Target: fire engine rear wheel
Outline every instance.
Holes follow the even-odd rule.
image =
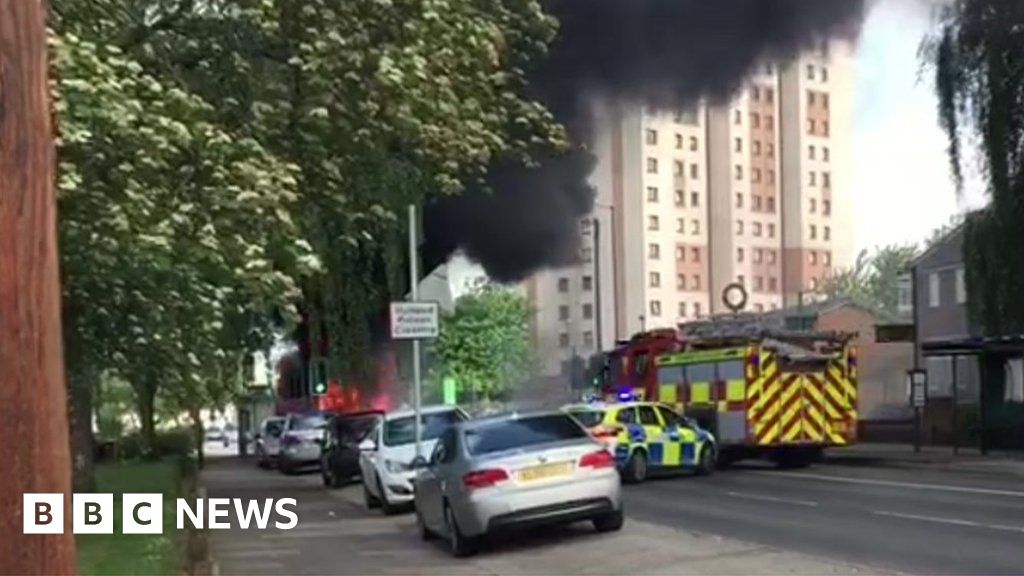
[[[629,484],[636,484],[641,483],[646,479],[648,470],[648,465],[646,453],[642,450],[638,449],[633,451],[627,463],[623,472],[623,480]]]

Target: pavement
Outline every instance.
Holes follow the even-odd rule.
[[[882,467],[927,468],[988,474],[994,473],[1018,476],[1024,479],[1024,452],[992,451],[983,456],[977,447],[969,446],[955,449],[949,446],[921,446],[919,450],[915,450],[913,445],[903,444],[861,443],[849,447],[830,449],[827,453],[826,462],[834,464]]]
[[[630,517],[621,533],[598,534],[587,524],[537,530],[488,544],[480,555],[466,559],[453,559],[442,542],[421,542],[411,514],[388,516],[364,509],[360,485],[353,485],[337,490],[325,490],[318,474],[291,476],[257,469],[254,463],[235,458],[213,459],[201,476],[210,497],[255,498],[294,497],[298,504],[299,526],[292,530],[210,530],[212,552],[219,574],[447,574],[529,575],[536,574],[741,574],[846,575],[887,572],[852,563],[827,560],[762,544],[757,544],[695,530],[693,524],[670,527]]]

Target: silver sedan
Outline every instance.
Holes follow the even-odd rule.
[[[440,535],[448,540],[455,556],[466,556],[475,552],[482,537],[491,533],[540,525],[591,520],[598,531],[616,531],[623,526],[623,512],[620,496],[620,482],[613,456],[592,438],[574,419],[563,413],[544,413],[464,422],[451,426],[442,433],[428,461],[419,461],[415,487],[415,504],[417,519],[424,540]]]

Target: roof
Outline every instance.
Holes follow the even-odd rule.
[[[457,406],[447,405],[437,405],[421,406],[421,414],[432,414],[461,409]],[[395,410],[388,412],[384,415],[386,420],[391,420],[399,418],[411,417],[415,415],[415,410],[411,408],[404,408],[399,410]]]

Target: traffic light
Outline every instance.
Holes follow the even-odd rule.
[[[325,395],[328,390],[326,365],[323,361],[312,364],[313,394],[315,396]]]

